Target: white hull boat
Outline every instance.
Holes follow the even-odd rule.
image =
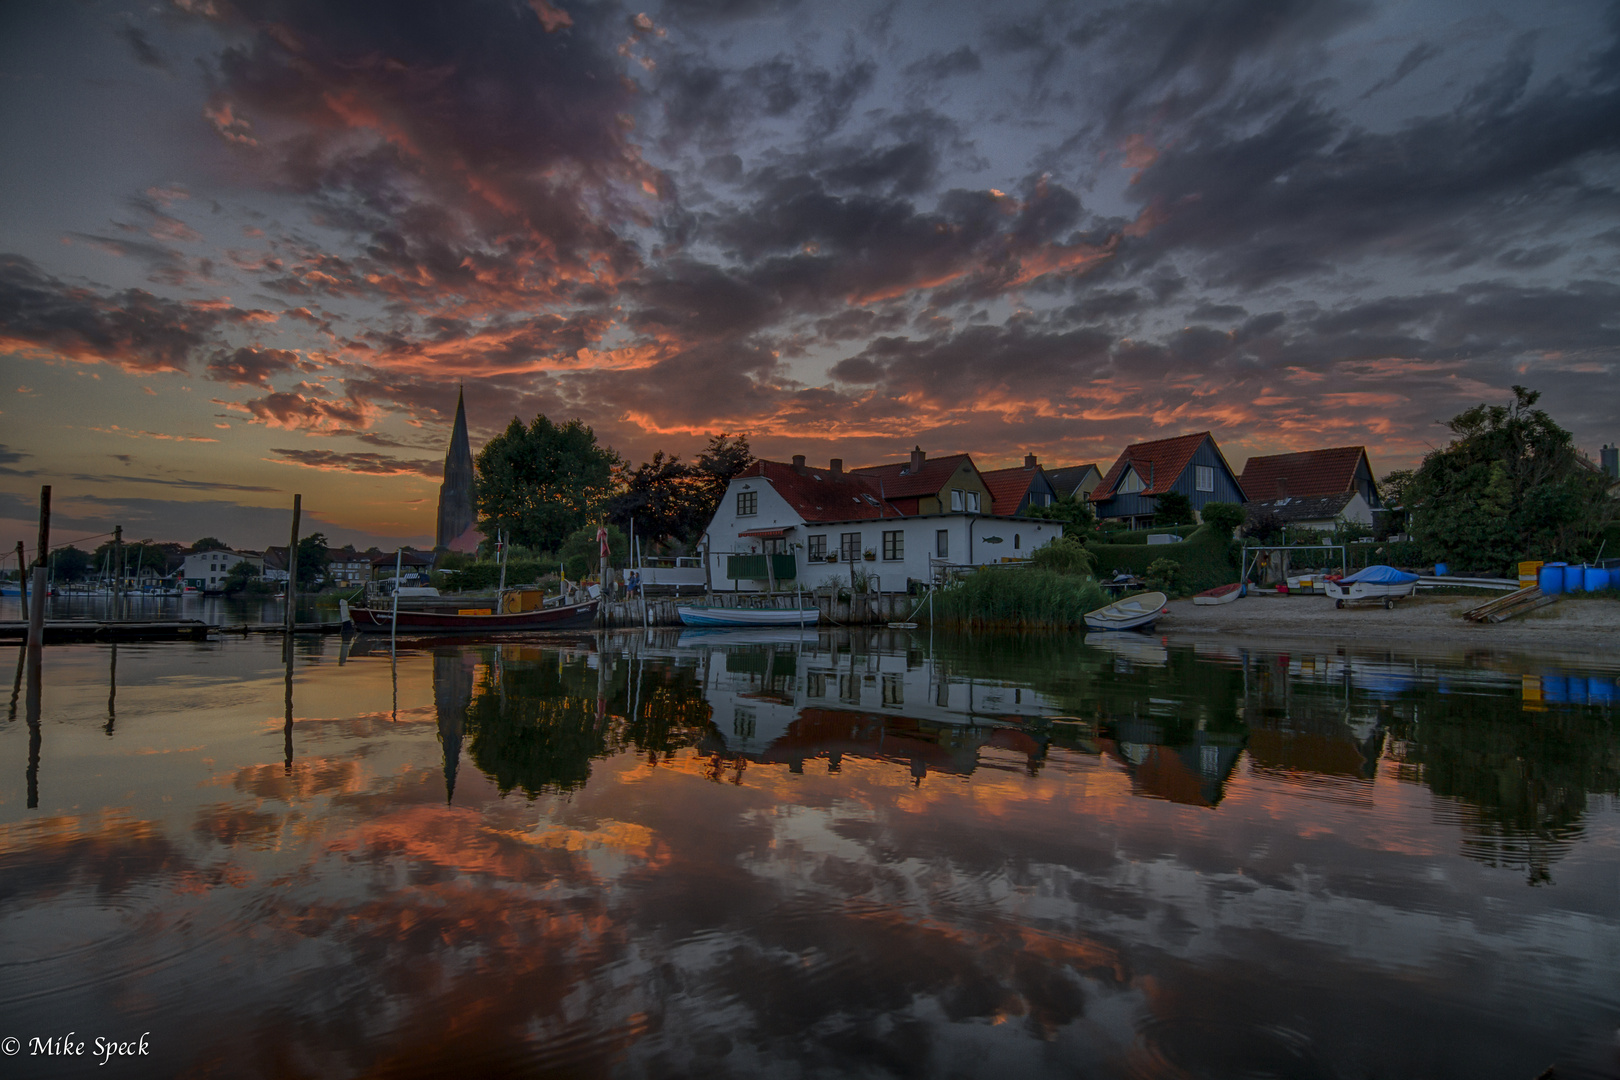
[[[1083,619],[1088,629],[1103,631],[1116,631],[1148,629],[1166,612],[1167,597],[1158,591],[1127,597],[1086,614]]]
[[[693,604],[677,606],[678,615],[684,625],[691,627],[795,627],[816,625],[820,616],[819,608],[782,609],[778,608],[734,608]]]
[[[1339,581],[1324,581],[1326,594],[1335,601],[1337,608],[1344,608],[1347,604],[1359,602],[1381,602],[1386,609],[1393,609],[1396,599],[1410,596],[1419,580],[1419,575],[1407,573],[1387,566],[1378,565],[1369,567]]]
[[[1222,605],[1232,602],[1244,595],[1246,590],[1242,582],[1225,585],[1197,594],[1192,598],[1195,605],[1200,606]]]

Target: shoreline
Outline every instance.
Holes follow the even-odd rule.
[[[1196,606],[1189,598],[1169,602],[1169,613],[1158,625],[1155,635],[1169,639],[1234,640],[1285,648],[1305,641],[1342,643],[1363,650],[1391,645],[1397,651],[1447,652],[1493,650],[1591,654],[1620,665],[1620,601],[1603,598],[1566,599],[1502,624],[1474,623],[1463,619],[1460,613],[1490,600],[1489,596],[1416,596],[1398,601],[1392,611],[1376,606],[1337,609],[1329,597],[1313,595],[1275,596],[1260,593],[1220,606]]]

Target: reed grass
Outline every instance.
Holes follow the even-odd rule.
[[[934,598],[933,619],[940,624],[992,628],[1070,628],[1083,626],[1083,615],[1107,603],[1100,586],[1090,577],[1031,567],[1017,568],[986,567],[963,580],[940,591]]]

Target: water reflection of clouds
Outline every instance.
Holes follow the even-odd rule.
[[[101,931],[92,989],[51,996],[31,982],[23,1014],[50,1019],[112,994],[172,1003],[179,975],[231,1022],[231,1039],[191,1024],[202,1058],[245,1043],[270,1049],[249,1072],[628,1071],[641,1073],[895,1070],[1137,1075],[1168,1070],[1403,1073],[1417,1060],[1439,1070],[1493,1072],[1568,1045],[1589,1017],[1618,1005],[1610,978],[1618,945],[1610,879],[1593,859],[1562,855],[1556,895],[1459,852],[1467,824],[1446,812],[1475,796],[1448,755],[1452,737],[1479,729],[1496,741],[1524,720],[1516,684],[1442,696],[1428,681],[1365,714],[1323,672],[1223,656],[1218,680],[1177,649],[1152,673],[1106,663],[1049,677],[991,658],[993,674],[955,656],[946,682],[996,678],[997,700],[1090,716],[1049,730],[1002,721],[968,732],[883,709],[881,676],[870,709],[830,710],[834,730],[784,728],[787,745],[735,750],[691,657],[493,654],[480,649],[413,656],[400,703],[417,723],[390,725],[375,708],[299,721],[290,771],[258,725],[264,701],[235,708],[239,730],[211,745],[212,779],[172,786],[158,811],[0,825],[0,893],[32,937],[94,895],[117,898],[98,922],[190,937],[181,960],[152,974],[132,934]],[[533,749],[497,726],[557,723],[586,737],[546,739],[547,752],[584,756],[568,766],[479,761],[452,731],[460,720],[487,747]],[[47,790],[95,801],[84,744],[57,728],[46,751]],[[1175,759],[1207,806],[1168,800],[1123,743]],[[347,677],[387,693],[376,660],[300,670],[300,705]],[[1589,766],[1614,744],[1575,727],[1564,748]],[[1614,830],[1569,841],[1613,852]],[[1614,790],[1612,776],[1587,768],[1585,790]],[[518,701],[532,690],[572,702],[556,708]],[[1535,764],[1549,782],[1567,765],[1556,754]],[[465,758],[448,802],[445,758]],[[1535,1008],[1499,1008],[1505,984]],[[1322,785],[1358,798],[1308,798]],[[143,758],[121,786],[141,786]],[[1521,835],[1509,812],[1496,827]]]

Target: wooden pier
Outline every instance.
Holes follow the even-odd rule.
[[[44,624],[44,643],[82,642],[193,640],[205,640],[215,628],[200,620],[140,621],[47,620]],[[27,632],[27,622],[5,622],[0,624],[0,641],[24,642]]]

